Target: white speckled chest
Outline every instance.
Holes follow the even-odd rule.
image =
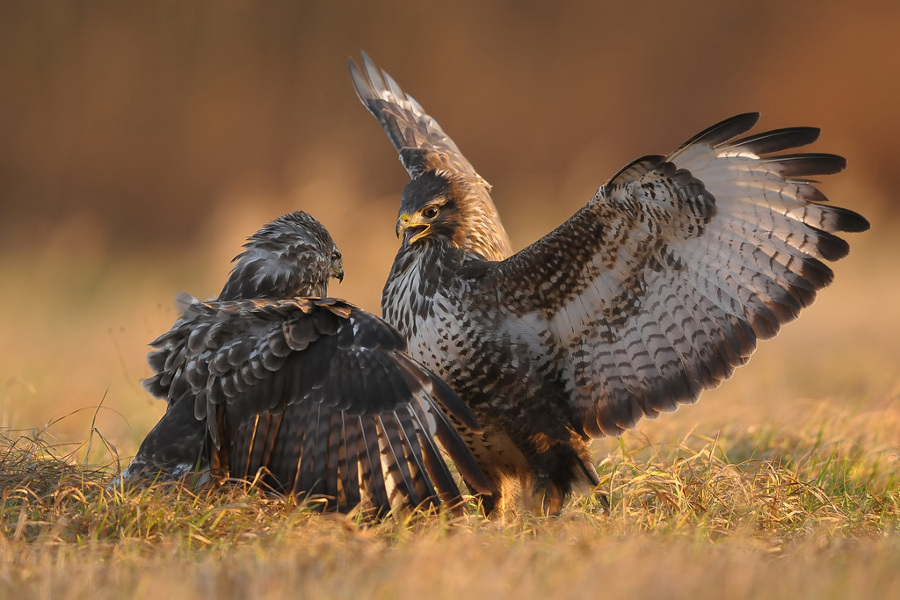
[[[471,346],[466,343],[467,335],[464,330],[467,319],[461,300],[463,295],[465,282],[457,281],[446,287],[438,284],[445,266],[431,253],[405,253],[401,250],[385,289],[382,302],[384,318],[400,330],[408,340],[410,355],[449,381],[459,376],[459,367],[468,359]]]

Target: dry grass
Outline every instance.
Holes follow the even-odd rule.
[[[675,445],[620,445],[598,465],[612,503],[612,515],[604,515],[589,498],[577,498],[561,518],[522,517],[485,521],[474,509],[460,518],[439,514],[400,515],[367,525],[354,516],[322,515],[289,500],[272,498],[250,487],[220,487],[193,491],[174,484],[152,486],[125,494],[104,491],[111,472],[77,467],[38,437],[4,437],[0,477],[4,488],[0,533],[0,596],[18,593],[47,597],[198,596],[234,597],[274,595],[283,596],[452,597],[478,590],[479,595],[581,597],[596,593],[695,598],[727,596],[735,598],[780,597],[895,597],[900,590],[900,484],[897,445],[876,452],[845,440],[838,423],[790,436],[771,431],[724,434],[715,439],[693,434]],[[882,444],[897,434],[884,429],[868,442]]]

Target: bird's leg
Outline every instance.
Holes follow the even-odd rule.
[[[607,515],[611,515],[611,507],[608,495],[598,489],[594,489],[591,494],[591,497],[599,503]]]
[[[566,492],[556,485],[551,482],[547,482],[542,489],[536,489],[535,499],[540,498],[540,512],[545,516],[558,516],[562,511],[567,496]]]

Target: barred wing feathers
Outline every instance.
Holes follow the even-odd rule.
[[[347,511],[362,500],[384,512],[399,503],[410,506],[436,503],[439,497],[450,503],[459,502],[459,492],[433,438],[437,437],[464,477],[477,488],[488,488],[484,478],[452,424],[479,429],[471,413],[446,384],[405,354],[406,343],[397,331],[378,318],[338,299],[296,299],[193,302],[175,327],[152,343],[158,349],[149,360],[157,374],[145,383],[151,392],[174,401],[172,394],[189,389],[194,395],[194,417],[206,424],[211,441],[213,466],[239,478],[253,477],[262,466],[269,472],[264,479],[281,492],[328,497],[329,507]]]
[[[348,66],[355,88],[360,99],[369,111],[378,119],[398,153],[411,178],[431,169],[447,169],[466,176],[471,180],[481,182],[486,188],[490,188],[460,151],[453,140],[446,135],[435,119],[428,115],[414,98],[403,91],[390,75],[378,69],[364,51],[362,57],[362,70],[350,59]]]
[[[811,128],[783,129],[736,139],[754,125],[759,115],[747,114],[731,118],[699,134],[667,157],[651,156],[635,161],[603,185],[591,201],[563,225],[523,251],[489,269],[482,284],[497,287],[521,326],[537,335],[539,351],[551,356],[567,390],[574,415],[589,435],[619,435],[643,416],[652,417],[696,400],[702,390],[715,387],[749,359],[758,339],[768,339],[815,300],[816,291],[832,282],[833,272],[822,260],[838,260],[848,253],[848,245],[834,233],[865,231],[869,223],[853,211],[822,204],[827,200],[808,177],[839,172],[846,163],[838,156],[813,153],[770,155],[813,142],[819,131]]]

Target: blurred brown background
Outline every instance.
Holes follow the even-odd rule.
[[[163,409],[141,392],[145,344],[172,322],[171,298],[180,288],[200,296],[215,295],[243,238],[268,219],[298,207],[314,213],[331,231],[346,256],[347,282],[332,291],[374,311],[396,246],[393,230],[398,194],[407,177],[379,126],[357,101],[345,65],[363,48],[436,118],[495,189],[495,200],[517,249],[570,216],[618,167],[643,154],[664,153],[704,127],[741,111],[762,110],[762,128],[812,124],[824,128],[816,150],[841,153],[850,160],[847,172],[824,183],[833,201],[864,213],[873,223],[872,233],[851,238],[855,253],[838,267],[838,288],[896,281],[894,230],[900,186],[896,141],[900,134],[900,2],[832,3],[805,1],[671,2],[501,1],[353,3],[347,2],[224,2],[3,2],[0,6],[0,273],[4,299],[0,348],[3,425],[32,427],[101,401],[123,415],[109,417],[106,432],[129,452]],[[898,320],[891,289],[855,289],[853,312],[868,320],[846,324],[847,330],[883,336],[869,380],[885,369],[884,386],[892,390],[898,346],[879,324]],[[72,439],[84,439],[88,425],[76,418],[57,427]],[[840,320],[828,317],[798,335],[798,343]],[[845,318],[849,310],[836,290],[831,310]]]

